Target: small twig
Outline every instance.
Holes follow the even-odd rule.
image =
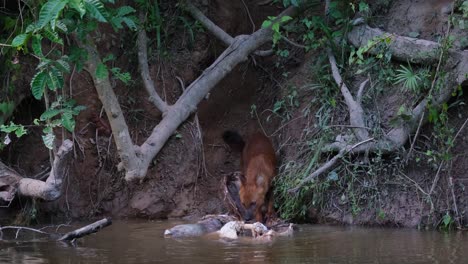
[[[412,141],[411,144],[410,148],[407,154],[407,156],[405,160],[405,163],[409,163],[408,162],[411,156],[412,152],[414,148],[415,143],[420,131],[420,129],[422,126],[423,121],[425,116],[425,112],[423,111],[417,128],[416,132]]]
[[[429,196],[432,195],[433,192],[435,188],[440,177],[440,173],[444,163],[444,161],[442,161],[439,166],[437,172],[435,176],[431,187],[428,193]]]
[[[252,18],[248,7],[244,1],[245,0],[241,0],[242,4],[243,4],[247,14],[252,25],[252,33],[255,32],[256,28],[255,29],[255,24]]]
[[[290,40],[284,36],[280,36],[282,37],[280,38],[289,44],[293,46],[297,47],[301,49],[306,49],[307,47],[303,45],[302,45]]]
[[[458,212],[457,199],[455,196],[455,191],[453,185],[453,178],[451,175],[448,179],[450,189],[450,193],[452,194],[453,205],[453,209],[455,212],[456,216],[455,218],[457,222],[457,227],[460,228],[461,228],[460,217],[460,213]]]
[[[400,172],[399,175],[402,175],[407,179],[412,182],[417,189],[422,193],[427,196],[429,196],[429,194],[425,191],[424,190],[416,181],[412,179],[402,172]]]
[[[294,188],[288,190],[289,193],[297,193],[297,192],[303,185],[317,177],[328,170],[336,164],[336,162],[346,154],[355,148],[361,145],[371,141],[375,139],[373,138],[369,138],[365,140],[360,142],[359,142],[354,145],[348,145],[340,150],[338,154],[328,161],[318,169],[304,179]]]
[[[50,233],[45,232],[38,229],[31,228],[27,227],[13,226],[2,226],[4,227],[0,227],[0,232],[2,232],[4,230],[10,229],[14,229],[19,231],[23,229],[25,230],[49,235]]]
[[[464,122],[460,128],[457,132],[453,140],[453,144],[457,138],[468,122],[468,117]]]
[[[367,127],[356,126],[348,125],[344,125],[337,124],[333,125],[330,125],[323,127],[326,128],[338,127],[351,128],[359,128],[369,130],[371,130],[371,128]]]

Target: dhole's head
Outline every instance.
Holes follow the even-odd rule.
[[[265,195],[266,191],[263,183],[264,179],[262,176],[257,177],[256,181],[251,183],[246,181],[245,177],[242,174],[241,179],[241,184],[239,190],[239,196],[242,204],[245,210],[243,216],[245,221],[249,221],[255,218],[258,221],[262,222],[262,211],[264,203]]]

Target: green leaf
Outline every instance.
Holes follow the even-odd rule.
[[[65,23],[61,21],[57,21],[55,24],[55,26],[63,32],[66,33],[68,32],[68,29]]]
[[[36,69],[41,71],[45,70],[45,69],[52,61],[44,57],[39,63],[36,67]]]
[[[4,115],[8,115],[12,113],[14,109],[15,106],[13,102],[4,102],[0,103],[0,113],[1,111]]]
[[[38,100],[40,100],[42,97],[48,77],[47,73],[43,71],[41,71],[37,73],[36,74],[32,79],[31,82],[31,87],[33,96]]]
[[[49,77],[47,81],[48,88],[53,91],[54,91],[63,87],[64,83],[63,75],[61,71],[54,67],[51,67],[49,71],[48,70],[48,75]]]
[[[107,17],[107,13],[101,1],[95,0],[85,0],[85,3],[84,1],[86,11],[94,18],[100,22],[107,22],[106,15]]]
[[[127,25],[127,27],[134,31],[138,30],[137,29],[137,25],[134,20],[128,17],[124,17],[123,19],[122,17],[123,22]]]
[[[98,64],[96,69],[96,73],[95,73],[97,78],[100,79],[104,79],[108,77],[108,71],[106,65],[102,64],[104,63],[99,63],[101,64]]]
[[[85,15],[86,11],[84,3],[82,0],[69,0],[69,6],[74,9],[79,13],[81,19]]]
[[[88,107],[84,106],[79,105],[79,106],[74,107],[72,111],[73,116],[74,115],[78,115],[79,113],[80,112],[86,109]]]
[[[19,138],[24,135],[27,134],[27,130],[25,129],[23,125],[18,125],[17,129],[15,131],[15,135]]]
[[[66,58],[61,58],[63,59],[58,59],[55,64],[55,65],[59,70],[63,72],[70,73],[71,69],[70,70],[70,66],[68,62],[64,60]]]
[[[103,63],[105,63],[109,61],[115,60],[115,55],[111,53],[109,54],[105,57],[102,59]]]
[[[280,22],[283,23],[287,22],[288,21],[292,20],[292,17],[288,16],[283,16],[282,18],[281,16]]]
[[[262,26],[260,27],[265,28],[270,27],[272,25],[272,21],[268,20],[265,20],[262,24]]]
[[[118,7],[117,13],[116,15],[120,17],[123,17],[127,15],[135,12],[136,10],[133,8],[129,6],[123,6],[119,8]]]
[[[61,113],[63,111],[60,109],[48,109],[40,116],[40,120],[43,121],[50,119],[57,115]]]
[[[69,132],[73,132],[75,127],[75,121],[73,118],[72,114],[68,112],[64,112],[62,115],[61,121],[64,128],[66,128]]]
[[[129,84],[131,80],[131,76],[130,73],[126,72],[121,72],[121,69],[116,67],[115,67],[111,69],[112,74],[127,85]]]
[[[33,53],[38,56],[40,57],[44,57],[42,50],[42,46],[41,41],[43,37],[40,35],[35,34],[35,35],[32,36],[32,45]]]
[[[443,223],[445,227],[447,227],[451,224],[452,220],[452,218],[447,212],[447,214],[443,216]]]
[[[56,31],[51,30],[47,28],[44,28],[42,32],[45,37],[51,41],[59,44],[63,45],[63,41],[60,37]]]
[[[29,33],[34,32],[37,28],[37,27],[36,23],[33,23],[29,24],[26,28],[25,33]]]
[[[43,142],[45,146],[49,149],[53,149],[54,144],[55,136],[52,132],[50,132],[45,135],[42,136]]]
[[[29,34],[19,34],[21,35],[17,35],[12,41],[11,45],[14,47],[18,47],[22,46],[26,43],[29,36]]]
[[[67,3],[67,1],[65,0],[48,0],[42,7],[39,13],[39,18],[37,24],[37,28],[42,28],[46,26],[49,22],[54,21],[56,20]],[[54,29],[55,25],[55,23],[51,23],[52,25],[52,29]]]

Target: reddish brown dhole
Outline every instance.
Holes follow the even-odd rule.
[[[244,220],[249,221],[255,218],[256,221],[265,223],[268,218],[272,217],[274,213],[273,204],[273,197],[271,187],[272,180],[276,174],[276,155],[271,141],[267,136],[260,132],[253,133],[246,143],[240,135],[234,131],[225,131],[223,135],[224,141],[234,150],[241,152],[241,167],[242,173],[240,178],[241,182],[239,193],[240,199],[245,210]]]

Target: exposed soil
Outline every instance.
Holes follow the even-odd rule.
[[[106,121],[102,114],[101,106],[90,77],[85,71],[75,72],[69,84],[73,86],[73,96],[79,104],[88,107],[77,118],[76,131],[75,158],[69,173],[63,196],[57,201],[41,204],[41,208],[48,216],[89,217],[100,215],[147,218],[187,217],[226,212],[221,191],[224,175],[239,170],[239,157],[223,144],[221,134],[226,129],[236,129],[244,135],[263,129],[274,141],[283,163],[298,156],[296,143],[301,141],[305,131],[313,133],[313,125],[318,121],[311,117],[301,118],[303,109],[318,110],[316,106],[310,106],[309,102],[316,94],[299,92],[300,104],[292,115],[291,121],[279,128],[280,122],[274,118],[267,119],[276,100],[288,94],[288,85],[277,86],[274,69],[263,69],[249,61],[237,67],[215,87],[209,97],[200,104],[197,114],[189,118],[158,154],[143,183],[125,183],[122,172],[116,170],[118,159],[112,138],[103,130],[96,132],[97,127],[106,128]],[[310,209],[310,217],[319,221],[355,224],[383,224],[403,226],[415,226],[428,220],[423,218],[430,209],[422,199],[414,184],[393,184],[386,177],[387,181],[379,181],[381,193],[385,193],[378,209],[385,213],[385,220],[378,217],[377,208],[366,208],[357,215],[353,214],[349,204],[343,203],[340,196],[330,195],[330,205],[318,213],[315,207]],[[103,27],[97,42],[102,54],[112,53],[117,56],[116,65],[131,73],[135,83],[128,87],[116,80],[114,84],[135,144],[141,144],[161,118],[160,113],[148,101],[139,76],[134,45],[130,37],[118,35],[112,29]],[[198,33],[191,49],[183,47],[186,35],[175,35],[169,51],[172,55],[170,59],[156,56],[150,61],[150,70],[160,95],[170,103],[174,103],[183,90],[175,77],[179,76],[188,86],[225,48],[208,33]],[[383,5],[377,0],[371,6],[387,11],[384,15],[377,17],[373,25],[388,31],[403,35],[411,35],[416,32],[419,38],[436,40],[445,33],[447,15],[451,12],[450,0],[413,1],[399,0]],[[281,9],[267,5],[258,5],[257,1],[246,1],[252,21],[241,1],[203,1],[202,9],[214,22],[233,36],[252,33],[254,23],[257,30],[268,15],[277,14]],[[24,175],[36,175],[49,166],[48,152],[42,145],[39,131],[33,129],[31,133],[8,147],[1,154],[1,159]],[[468,131],[464,130],[460,135],[456,146],[453,151],[456,155],[450,170],[442,172],[437,191],[436,203],[439,209],[450,194],[446,184],[449,176],[453,176],[459,211],[467,221],[468,202],[464,186],[468,180],[468,163],[463,152],[468,144]],[[302,56],[302,52],[294,56],[296,61],[302,61],[300,69],[289,63],[290,84],[301,87],[311,82],[310,70],[317,61],[316,55],[312,52]],[[406,175],[426,190],[431,187],[434,170],[426,165],[413,164],[407,168]],[[16,117],[18,122],[29,123],[35,116],[27,113],[39,113],[42,107],[26,98],[17,111],[25,114]],[[386,115],[385,120],[390,119],[402,101],[387,92],[385,104],[380,104]],[[465,117],[455,116],[464,110],[462,105],[452,111],[454,127],[460,127]],[[256,58],[258,65],[274,64],[275,58]],[[346,114],[340,116],[345,124]],[[444,207],[451,211],[451,203]],[[112,43],[128,43],[119,46]]]

